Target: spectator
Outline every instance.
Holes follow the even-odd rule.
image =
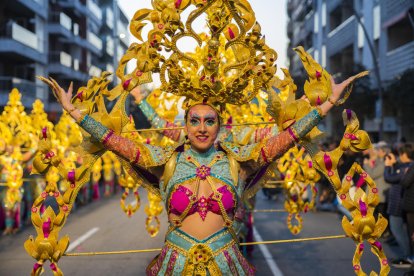
[[[405,211],[407,222],[408,230],[408,234],[410,238],[411,242],[411,254],[413,254],[414,252],[414,245],[413,241],[414,235],[414,164],[412,161],[411,165],[405,174],[401,182],[401,184],[404,190],[404,195],[402,205],[404,211]],[[412,155],[408,157],[412,160],[414,160],[414,150],[409,151],[408,149],[407,153]],[[414,273],[414,268],[412,265],[411,270],[413,276]],[[411,259],[414,256],[411,255]]]
[[[367,173],[374,181],[378,190],[379,199],[379,203],[373,213],[377,216],[380,212],[382,215],[386,213],[386,204],[385,191],[387,188],[384,178],[384,166],[385,168],[383,157],[379,153],[379,145],[374,143],[374,147],[368,150],[368,158],[363,159],[363,168]]]
[[[406,144],[399,148],[399,158],[400,162],[398,164],[394,154],[392,152],[386,156],[385,163],[384,178],[391,186],[389,193],[389,203],[387,208],[387,212],[389,215],[390,228],[402,252],[401,257],[391,262],[394,267],[407,268],[411,266],[412,261],[410,258],[410,246],[406,223],[404,223],[404,218],[402,206],[403,190],[402,186],[400,184],[407,169],[411,166],[412,160],[410,157],[412,156],[412,146]]]

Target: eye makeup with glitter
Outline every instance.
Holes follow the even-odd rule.
[[[191,118],[190,121],[190,125],[192,126],[196,126],[200,125],[200,120],[195,118]]]
[[[215,125],[217,121],[216,122],[216,118],[211,118],[207,117],[206,119],[205,117],[205,125],[210,127]]]
[[[191,126],[198,126],[200,124],[201,120],[199,115],[195,113],[190,112],[192,113],[190,113],[190,118],[189,122]]]

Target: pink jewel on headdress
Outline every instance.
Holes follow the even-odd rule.
[[[231,39],[234,39],[235,37],[235,35],[231,28],[229,26],[228,31],[229,35]]]
[[[123,84],[123,87],[125,91],[128,87],[132,79],[130,79],[126,80]]]
[[[354,268],[354,270],[358,271],[359,269],[360,271],[360,266],[359,265],[355,265]]]
[[[197,168],[196,169],[196,174],[199,178],[203,180],[207,178],[206,177],[210,175],[211,168],[207,166],[203,165]]]
[[[182,0],[176,0],[175,5],[176,9],[180,9],[179,8],[181,4]]]
[[[316,104],[317,102],[317,105],[321,105],[321,100],[318,94],[317,100]]]

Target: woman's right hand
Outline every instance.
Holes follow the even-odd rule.
[[[71,103],[73,88],[73,82],[71,82],[67,92],[62,88],[60,86],[53,78],[49,77],[49,79],[39,76],[38,79],[39,79],[47,84],[52,90],[57,100],[66,111],[71,111],[74,107],[72,103]]]
[[[38,79],[39,79],[47,84],[52,90],[57,100],[61,105],[65,111],[67,111],[69,115],[77,121],[81,119],[82,115],[80,111],[71,103],[73,88],[73,83],[72,81],[70,85],[67,92],[62,88],[60,86],[53,78],[49,77],[49,79],[39,76]]]

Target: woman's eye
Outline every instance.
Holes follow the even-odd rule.
[[[199,123],[199,121],[195,119],[191,119],[190,122],[191,125],[198,125]]]
[[[214,120],[207,120],[206,123],[207,126],[212,126],[217,122]]]

